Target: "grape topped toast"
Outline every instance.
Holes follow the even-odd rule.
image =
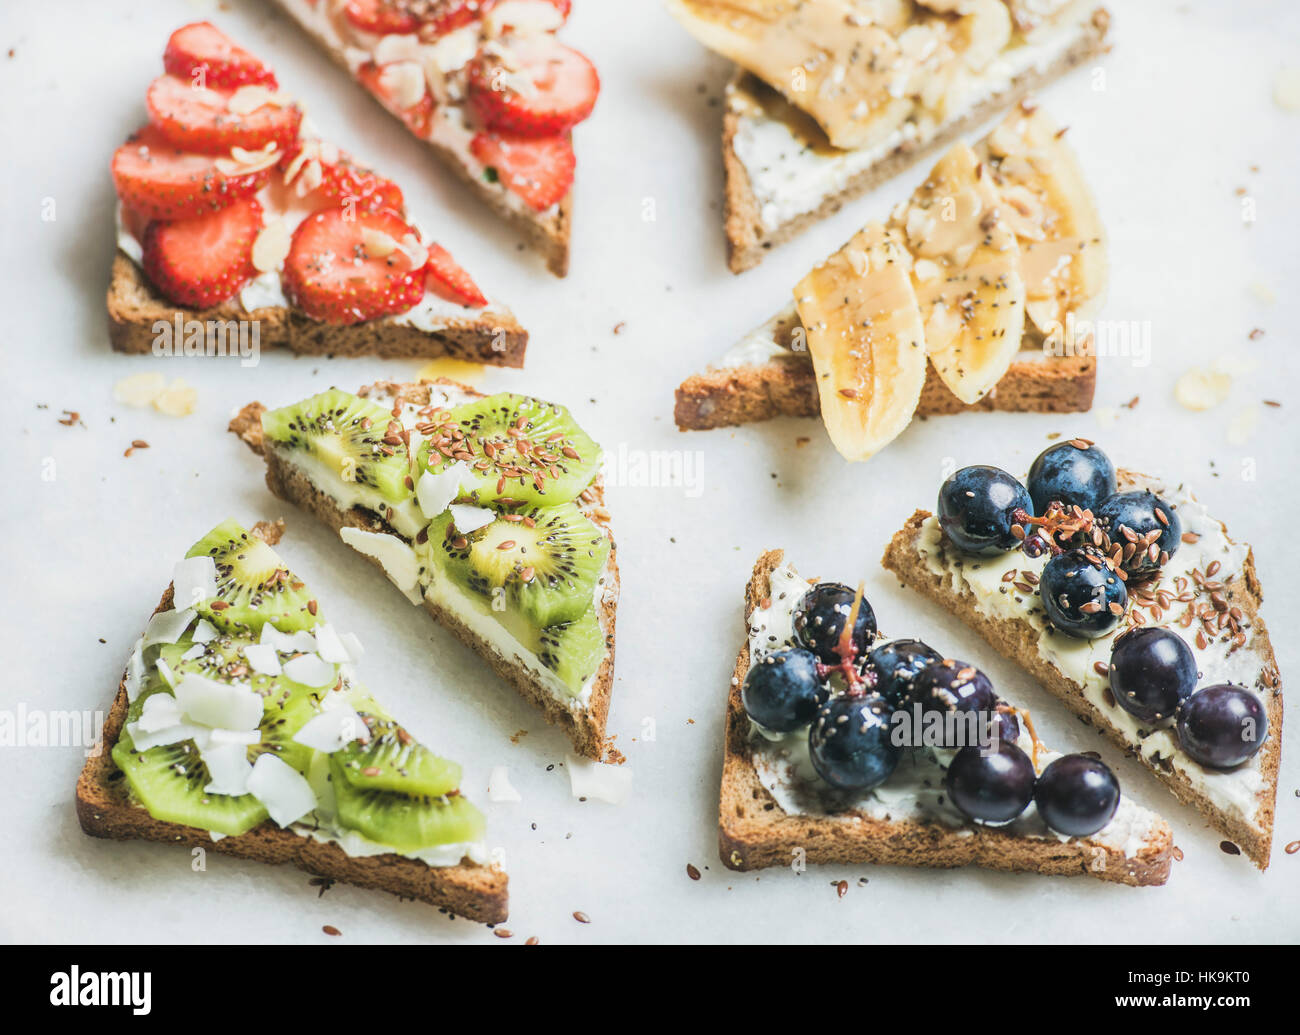
[[[486,851],[484,817],[459,791],[461,766],[431,753],[383,709],[357,680],[356,664],[363,650],[355,636],[335,630],[312,593],[271,549],[281,534],[278,525],[257,525],[252,533],[227,520],[198,542],[175,568],[171,584],[135,647],[104,727],[100,749],[88,761],[77,784],[76,805],[81,827],[91,836],[184,844],[274,864],[291,863],[313,874],[424,901],[483,923],[500,922],[507,915],[507,878]]]
[[[600,449],[562,406],[510,392],[487,396],[447,379],[404,384],[380,381],[353,394],[335,389],[275,411],[253,402],[244,408],[229,427],[267,462],[267,485],[275,495],[308,509],[379,566],[413,604],[423,604],[432,617],[484,657],[495,672],[567,734],[580,755],[599,761],[605,751],[605,730],[613,680],[615,623],[619,586],[616,553],[604,505]]]

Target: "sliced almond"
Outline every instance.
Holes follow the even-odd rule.
[[[261,230],[254,242],[251,255],[253,265],[260,272],[269,272],[280,268],[288,254],[290,248],[291,236],[287,225],[283,219],[276,219]]]
[[[364,228],[361,235],[363,245],[369,255],[380,258],[384,258],[398,249],[398,243],[393,237],[382,231],[371,228]]]
[[[428,262],[428,250],[414,233],[407,233],[403,238],[400,245],[401,250],[406,254],[411,263],[413,269],[423,268]]]
[[[421,43],[418,35],[391,33],[381,37],[372,52],[372,60],[378,65],[385,65],[397,62],[415,62],[421,59]]]
[[[260,149],[250,150],[238,146],[232,147],[230,156],[217,158],[214,164],[219,171],[228,176],[246,175],[271,167],[279,161],[280,155],[277,144],[273,140]]]
[[[1175,398],[1181,405],[1190,410],[1197,411],[1207,410],[1222,403],[1230,392],[1232,381],[1231,375],[1208,368],[1191,368],[1180,377],[1175,386]]]
[[[178,377],[153,400],[153,405],[156,410],[168,416],[185,416],[194,412],[197,399],[197,390]]]
[[[113,390],[114,399],[125,405],[142,408],[151,405],[155,398],[166,388],[166,379],[161,373],[147,372],[128,376],[115,383]]]
[[[285,107],[292,103],[287,97],[264,86],[251,84],[239,87],[230,97],[226,104],[227,110],[235,114],[248,114],[266,105]]]
[[[1227,431],[1227,441],[1233,445],[1243,445],[1253,437],[1258,425],[1260,412],[1258,408],[1252,404],[1241,410],[1230,420]]]
[[[1287,111],[1300,111],[1300,68],[1287,68],[1280,71],[1274,79],[1273,97],[1275,104]]]
[[[426,92],[426,83],[423,69],[420,64],[412,61],[396,62],[384,69],[380,77],[383,88],[391,99],[394,106],[400,109],[410,108],[422,100]]]

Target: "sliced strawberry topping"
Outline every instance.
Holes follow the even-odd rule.
[[[404,212],[404,196],[397,185],[356,162],[351,156],[328,143],[312,140],[295,142],[280,160],[279,167],[284,173],[288,185],[297,188],[301,186],[300,197],[308,193],[330,207],[338,206],[351,198],[365,208],[387,208],[397,212]]]
[[[498,0],[433,0],[420,6],[429,8],[421,35],[436,37],[447,34],[473,22],[494,5]]]
[[[284,106],[266,103],[247,113],[229,111],[228,105],[234,90],[195,87],[188,80],[169,75],[154,80],[146,95],[151,122],[169,139],[184,150],[212,153],[228,153],[235,145],[252,151],[272,142],[284,150],[297,136],[302,112],[296,105]]]
[[[385,73],[386,69],[392,69],[396,63],[378,65],[370,61],[358,68],[356,73],[358,80],[377,96],[386,107],[404,121],[412,132],[423,139],[428,137],[434,111],[434,101],[427,89],[416,103],[403,107],[397,93],[397,87]]]
[[[274,74],[254,55],[233,43],[226,35],[208,21],[189,24],[178,29],[170,36],[163,58],[165,70],[171,75],[201,86],[235,88],[245,85],[265,85],[275,90],[277,84]],[[196,72],[201,72],[201,77],[196,77]]]
[[[344,208],[330,208],[309,216],[295,231],[284,269],[286,295],[310,316],[329,323],[351,324],[392,313],[404,312],[419,302],[424,293],[424,263],[416,266],[399,245],[415,231],[395,213],[388,210],[357,211],[350,216]]]
[[[344,9],[345,17],[361,30],[380,35],[413,33],[420,27],[420,19],[412,11],[415,5],[408,0],[347,0]]]
[[[215,305],[232,297],[256,272],[251,259],[253,243],[262,227],[262,210],[256,199],[246,198],[217,211],[191,219],[150,223],[143,238],[143,259],[146,275],[159,292],[175,303],[200,308]]]
[[[437,244],[429,244],[428,249],[427,283],[430,289],[446,299],[474,308],[483,308],[488,304],[488,300],[465,270],[459,265],[445,248]]]
[[[595,68],[587,58],[549,35],[543,34],[510,41],[504,49],[484,47],[469,66],[469,97],[476,111],[489,127],[524,136],[547,137],[563,133],[591,115],[599,90],[599,81]]]
[[[148,219],[187,219],[226,207],[241,198],[252,194],[266,184],[270,174],[269,169],[240,175],[226,175],[219,170],[216,156],[182,152],[167,140],[151,125],[140,130],[114,153],[111,169],[117,194],[125,205],[140,212]]]
[[[486,168],[490,179],[494,177],[536,210],[541,211],[563,198],[573,184],[575,159],[570,141],[566,135],[543,138],[522,137],[493,132],[481,132],[472,139],[470,147],[472,153]]]

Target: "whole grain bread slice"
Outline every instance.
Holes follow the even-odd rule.
[[[1241,579],[1232,596],[1233,605],[1240,608],[1252,639],[1251,644],[1263,661],[1256,685],[1267,707],[1269,736],[1259,751],[1264,787],[1258,792],[1255,815],[1262,829],[1253,828],[1243,817],[1228,814],[1194,786],[1184,774],[1170,765],[1162,765],[1136,750],[1102,710],[1088,700],[1081,685],[1070,679],[1038,651],[1039,631],[1028,622],[981,614],[974,594],[966,587],[954,592],[947,577],[930,571],[919,546],[923,524],[931,514],[918,509],[892,538],[882,558],[882,565],[911,587],[971,627],[1002,655],[1022,666],[1082,720],[1098,728],[1123,751],[1138,758],[1180,800],[1196,808],[1215,828],[1231,838],[1261,870],[1268,867],[1272,840],[1283,714],[1282,685],[1267,628],[1259,612],[1263,596],[1252,551],[1248,551]],[[1123,469],[1119,473],[1120,488],[1149,480]]]
[[[598,619],[605,637],[607,654],[596,673],[587,703],[561,701],[514,658],[506,656],[476,633],[457,615],[427,598],[423,605],[432,618],[480,655],[500,678],[542,712],[547,722],[563,730],[579,755],[599,761],[606,754],[606,727],[613,682],[617,606],[620,587],[616,551],[611,532],[608,577],[598,610]],[[303,474],[264,447],[261,418],[266,408],[260,401],[247,404],[231,421],[228,429],[240,437],[267,464],[266,483],[273,495],[304,508],[336,532],[346,526],[370,532],[398,535],[382,515],[357,507],[342,512],[333,499],[316,488]],[[378,391],[425,405],[432,385],[449,385],[474,397],[482,395],[467,386],[442,378],[414,383],[380,382],[360,390],[361,395]],[[605,508],[603,481],[599,477],[577,502],[589,519],[610,534],[609,513]]]
[[[160,341],[180,355],[183,341],[176,341],[178,321],[185,335],[198,324],[205,328],[205,339],[228,355],[239,356],[238,327],[230,321],[251,321],[257,327],[257,348],[286,348],[301,354],[337,356],[375,355],[384,358],[433,358],[446,356],[486,364],[516,368],[523,367],[528,335],[508,309],[490,310],[481,314],[448,318],[437,331],[421,330],[391,316],[349,325],[323,323],[292,307],[275,306],[246,311],[236,298],[213,308],[198,310],[177,306],[160,295],[149,283],[139,265],[119,249],[113,261],[107,299],[110,341],[115,351],[140,354],[159,353]]]
[[[1163,885],[1172,865],[1172,833],[1166,822],[1157,818],[1139,850],[1130,855],[1087,838],[1056,839],[1020,836],[1002,829],[969,823],[957,828],[916,819],[879,819],[853,810],[834,814],[788,814],[762,782],[752,760],[751,725],[742,704],[741,689],[751,662],[747,631],[752,613],[771,599],[771,575],[784,561],[783,551],[771,550],[758,557],[745,592],[745,640],[737,658],[727,702],[724,754],[719,807],[719,842],[721,861],[729,868],[742,871],[791,864],[797,850],[806,863],[841,864],[875,863],[947,869],[969,865],[993,869],[1059,875],[1090,875],[1101,880],[1135,886]]]
[[[421,140],[472,189],[474,193],[503,219],[526,237],[531,247],[542,255],[549,271],[559,278],[567,275],[569,264],[573,193],[572,188],[557,204],[541,212],[511,204],[507,189],[497,181],[489,181],[477,170],[468,166],[455,150],[430,140]],[[300,17],[295,5],[278,0],[274,3],[289,17],[338,65],[351,77],[355,79],[344,51],[308,20]],[[381,107],[400,120],[400,115],[390,110],[379,97],[370,90],[365,91]]]
[[[76,789],[76,812],[83,831],[91,836],[119,840],[139,839],[189,846],[276,865],[288,863],[311,874],[421,901],[483,924],[503,922],[508,916],[508,876],[499,867],[479,864],[465,858],[455,866],[438,867],[396,854],[351,857],[336,844],[281,828],[269,820],[243,834],[215,839],[206,830],[154,819],[144,807],[131,798],[125,778],[110,754],[125,723],[128,707],[124,674],[104,725],[101,738],[80,774]],[[172,586],[167,587],[154,613],[173,609]],[[279,537],[275,526],[270,526],[270,542]],[[265,523],[254,531],[267,534]]]
[[[1086,24],[1081,25],[1077,37],[1052,62],[1022,72],[967,113],[940,125],[932,137],[924,141],[906,140],[849,179],[837,193],[827,195],[807,211],[788,218],[773,228],[764,224],[760,204],[744,164],[736,150],[736,138],[743,119],[731,96],[737,90],[758,97],[771,89],[748,73],[738,70],[729,87],[722,129],[722,149],[725,179],[724,226],[728,244],[728,266],[736,274],[760,264],[768,251],[796,236],[810,226],[839,211],[846,202],[863,195],[921,159],[955,142],[959,137],[1075,67],[1105,51],[1111,15],[1099,6]],[[809,131],[819,133],[814,122]],[[823,139],[821,146],[830,147]]]

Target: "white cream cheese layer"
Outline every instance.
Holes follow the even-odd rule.
[[[519,641],[482,600],[474,598],[452,582],[426,567],[421,567],[418,590],[424,598],[453,614],[494,651],[520,665],[559,702],[577,715],[587,709],[599,672],[592,672],[577,695],[553,673],[529,647]],[[424,515],[414,497],[395,507],[369,487],[341,480],[336,473],[301,451],[281,450],[266,442],[281,461],[301,472],[313,486],[331,499],[341,512],[359,506],[386,516],[389,523],[403,538],[392,545],[411,552],[410,543],[435,515]],[[469,401],[472,397],[457,388],[430,385],[431,404],[450,407]],[[608,561],[594,589],[593,602],[599,616],[602,605],[614,595],[613,569]],[[415,425],[423,420],[417,412],[423,408],[407,402],[398,421],[411,431],[411,450],[417,450],[422,439]],[[373,392],[368,398],[381,405],[392,406],[393,396]],[[392,572],[389,577],[400,586],[405,579]]]
[[[836,792],[818,776],[809,759],[807,727],[781,737],[760,733],[756,726],[750,740],[751,758],[760,781],[787,815],[842,815],[851,822],[856,814],[883,821],[907,820],[936,822],[956,831],[971,834],[976,826],[951,804],[944,784],[945,764],[928,748],[906,749],[894,773],[880,786],[867,792]],[[792,613],[809,586],[792,567],[783,564],[772,572],[768,606],[755,609],[748,622],[751,665],[767,653],[793,641]],[[1159,817],[1122,794],[1115,816],[1108,825],[1088,840],[1132,857],[1143,847]],[[1066,841],[1071,840],[1048,829],[1032,802],[1026,811],[1011,823],[998,828],[1020,836]],[[1032,759],[1034,743],[1023,723],[1018,744]],[[1038,772],[1060,755],[1040,748],[1037,757]]]
[[[735,81],[727,87],[727,107],[740,117],[732,148],[745,169],[764,225],[770,232],[819,207],[826,198],[842,193],[849,181],[906,142],[921,149],[950,124],[961,119],[989,99],[1009,89],[1013,81],[1029,71],[1043,71],[1073,46],[1087,30],[1097,5],[1093,0],[1081,0],[1009,47],[972,80],[960,98],[948,98],[945,117],[940,120],[925,112],[912,117],[876,146],[841,152],[828,147],[815,150],[785,122],[770,116]]]
[[[922,525],[917,546],[930,572],[946,576],[953,591],[970,590],[982,615],[1026,621],[1038,632],[1038,654],[1084,691],[1085,697],[1143,758],[1170,765],[1221,810],[1244,818],[1253,828],[1261,830],[1258,795],[1264,788],[1261,752],[1235,769],[1224,771],[1205,768],[1182,752],[1172,727],[1151,731],[1113,702],[1107,677],[1096,672],[1096,662],[1108,665],[1115,633],[1092,640],[1077,639],[1049,629],[1037,592],[1026,594],[1001,578],[1009,568],[1040,574],[1049,557],[1032,559],[1020,552],[988,558],[962,556],[944,540],[936,519],[932,516]],[[1200,536],[1195,543],[1182,542],[1162,571],[1160,581],[1150,589],[1179,595],[1174,579],[1185,579],[1192,586],[1191,570],[1205,573],[1213,562],[1220,564],[1213,578],[1244,590],[1243,568],[1249,548],[1228,541],[1223,527],[1185,487],[1171,489],[1151,480],[1134,486],[1152,490],[1176,510],[1184,533]],[[1163,623],[1181,636],[1194,653],[1200,675],[1198,686],[1229,682],[1254,689],[1263,661],[1251,645],[1233,651],[1231,641],[1216,637],[1199,647],[1195,637],[1196,625],[1184,630],[1175,623],[1184,605],[1176,603]]]

